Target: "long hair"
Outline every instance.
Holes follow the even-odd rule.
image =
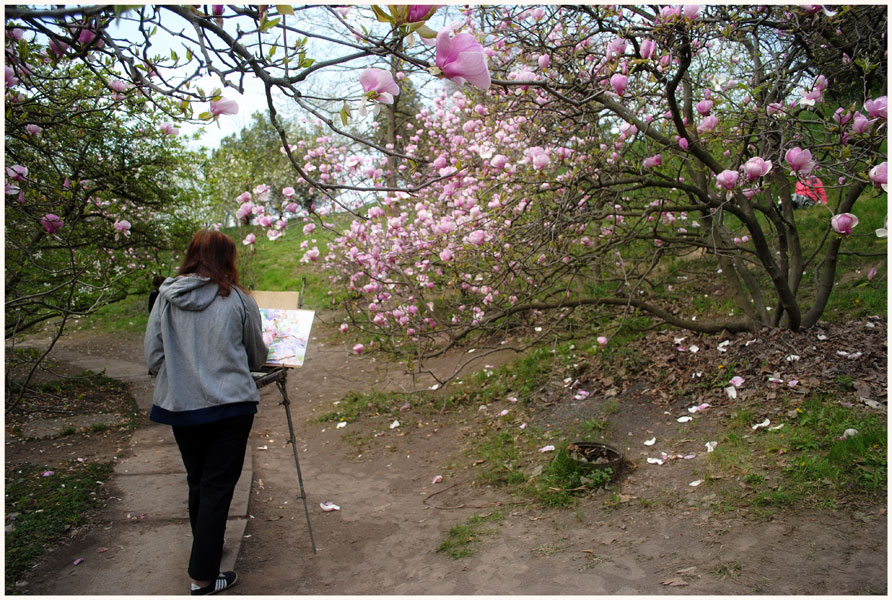
[[[224,297],[230,295],[232,286],[240,287],[238,283],[238,274],[236,266],[237,251],[235,244],[231,238],[224,234],[213,230],[198,230],[190,242],[179,271],[179,275],[195,274],[212,279],[220,288],[219,294]]]

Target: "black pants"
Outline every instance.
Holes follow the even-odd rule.
[[[187,473],[188,493],[188,507],[193,539],[188,573],[193,580],[214,580],[219,572],[223,541],[232,496],[242,470],[248,437],[255,416],[251,414],[195,426],[173,426],[173,433],[179,448]]]

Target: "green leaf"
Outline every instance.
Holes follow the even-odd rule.
[[[277,12],[281,15],[295,15],[292,5],[275,5]]]
[[[276,45],[272,45],[269,50],[268,55],[269,57],[273,57],[275,55],[277,48],[277,46]]]
[[[211,112],[202,112],[199,116],[198,118],[202,120],[211,120],[215,117],[214,116]]]
[[[302,60],[299,66],[302,68],[307,68],[311,66],[315,63],[315,59],[311,59],[307,58],[307,59]]]
[[[172,60],[175,62],[179,61],[178,60],[178,56],[176,52],[172,49],[171,50],[170,55]]]
[[[187,62],[191,62],[193,56],[190,48],[187,48],[186,52],[186,56]]]
[[[341,118],[342,123],[345,127],[348,123],[349,119],[349,111],[347,107],[346,102],[339,113]]]
[[[268,20],[266,18],[261,24],[260,31],[265,32],[273,28],[279,24],[281,18],[277,18]]]
[[[391,16],[384,12],[378,7],[372,4],[373,11],[378,21],[383,22],[393,23]]]

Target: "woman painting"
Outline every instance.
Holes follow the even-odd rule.
[[[193,540],[188,572],[192,580],[191,595],[213,594],[233,586],[238,579],[235,571],[219,572],[227,516],[234,489],[242,469],[248,437],[260,397],[250,372],[261,367],[267,357],[267,348],[262,339],[261,319],[256,302],[239,287],[236,265],[236,247],[231,238],[217,231],[201,230],[192,238],[177,277],[165,279],[149,318],[144,344],[148,371],[156,380],[150,420],[171,425],[187,472],[189,515]]]

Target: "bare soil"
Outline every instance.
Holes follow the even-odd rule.
[[[801,334],[770,332],[732,337],[725,353],[718,352],[721,336],[695,338],[689,334],[652,334],[637,347],[648,365],[602,372],[596,362],[581,364],[572,383],[565,383],[563,373],[543,382],[542,397],[522,410],[507,400],[440,413],[438,405],[420,405],[404,392],[431,387],[431,380],[409,378],[397,365],[367,356],[355,357],[322,326],[316,328],[304,368],[289,372],[288,385],[302,476],[317,553],[313,553],[281,399],[272,385],[265,388],[251,438],[254,472],[249,520],[237,564],[241,583],[228,594],[444,594],[887,594],[887,505],[855,496],[840,498],[835,510],[776,508],[762,512],[723,501],[729,488],[745,499],[753,491],[733,473],[695,487],[688,485],[705,473],[705,441],[721,439],[727,421],[741,403],[757,407],[757,416],[779,424],[789,418],[777,399],[791,389],[800,394],[849,381],[849,391],[839,391],[838,401],[857,410],[885,411],[887,356],[885,320],[865,320],[845,325],[826,325]],[[468,451],[483,430],[517,431],[523,418],[532,427],[558,432],[579,422],[608,416],[603,440],[624,451],[627,469],[608,489],[581,497],[573,508],[545,509],[527,498],[478,483],[481,465]],[[39,453],[44,460],[69,461],[74,454],[110,455],[121,450],[122,439],[111,434],[23,442],[7,427],[6,463]],[[390,391],[396,409],[341,425],[316,419],[336,409],[345,393],[374,389]],[[141,362],[141,337],[77,333],[63,343],[87,353]],[[476,537],[471,557],[456,559],[436,550],[453,526],[496,511],[505,515]],[[732,364],[747,381],[737,399],[695,383],[718,372]],[[713,405],[684,425],[675,420],[690,406],[705,402]],[[695,455],[694,459],[668,458],[662,466],[646,463],[664,451],[669,457]],[[545,453],[529,458],[530,472],[550,458]],[[515,357],[506,355],[486,358],[494,367]],[[322,502],[334,502],[341,510],[323,513]],[[786,380],[783,388],[764,383],[768,377]],[[574,400],[574,390],[590,391],[588,398]],[[856,359],[843,358],[836,352],[862,352]],[[778,469],[786,458],[779,456],[770,468]],[[881,404],[870,409],[861,398]]]

